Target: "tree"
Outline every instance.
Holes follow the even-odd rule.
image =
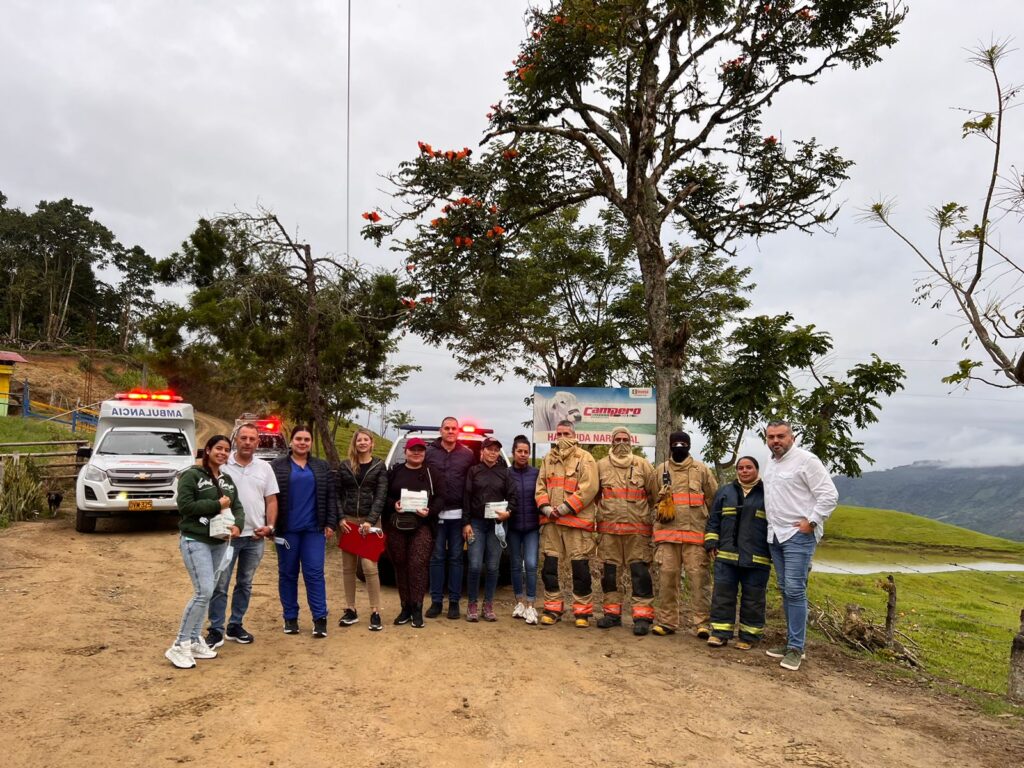
[[[961,345],[965,351],[978,347],[994,367],[992,372],[1005,384],[975,373],[986,364],[970,357],[960,361],[957,370],[942,379],[949,384],[977,382],[1000,388],[1012,388],[1024,385],[1024,354],[1020,343],[1024,338],[1024,310],[1019,293],[1024,275],[1024,262],[1005,246],[1018,240],[1010,236],[1001,241],[996,232],[996,224],[1024,215],[1024,176],[1013,166],[1008,176],[1004,171],[1005,122],[1022,88],[1008,85],[1000,79],[999,66],[1009,52],[1006,42],[976,50],[969,61],[987,71],[993,82],[994,104],[992,111],[966,110],[970,118],[963,123],[962,138],[975,137],[987,141],[991,149],[990,163],[983,179],[984,189],[979,214],[972,219],[967,205],[952,200],[931,209],[931,220],[938,233],[934,254],[918,246],[892,222],[893,201],[876,201],[867,211],[867,219],[878,222],[902,240],[926,267],[926,275],[918,280],[914,303],[925,303],[936,309],[948,309],[950,304],[966,330]]]
[[[743,438],[752,429],[775,417],[790,420],[803,443],[835,472],[858,477],[862,462],[874,463],[852,434],[854,428],[863,429],[876,421],[880,395],[890,395],[903,387],[904,371],[900,366],[875,357],[848,370],[844,379],[823,373],[821,360],[833,349],[829,335],[810,326],[791,326],[793,318],[789,313],[775,317],[761,316],[742,320],[716,355],[701,360],[699,369],[672,393],[673,406],[691,416],[707,440],[703,456],[714,464],[720,480],[735,465]],[[797,371],[809,375],[815,385],[806,390],[793,383]]]
[[[158,264],[163,282],[185,282],[193,287],[187,308],[164,306],[146,329],[167,365],[176,365],[184,356],[195,369],[212,368],[222,387],[258,400],[280,403],[295,420],[311,420],[331,462],[339,460],[328,418],[368,404],[368,383],[377,380],[395,343],[393,334],[401,318],[396,276],[367,270],[358,264],[326,256],[314,256],[310,245],[294,239],[274,214],[262,210],[253,215],[243,213],[213,221],[201,220],[180,253]],[[192,336],[185,338],[174,324],[182,324]]]
[[[418,236],[398,245],[416,259],[428,251],[471,265],[487,259],[499,271],[504,267],[505,242],[518,236],[527,224],[565,208],[596,200],[617,210],[629,229],[643,290],[647,337],[658,400],[658,454],[677,420],[668,401],[686,357],[686,342],[669,323],[669,282],[682,254],[699,251],[731,253],[742,240],[793,228],[810,231],[835,217],[830,195],[845,178],[849,163],[812,139],[784,144],[762,128],[763,114],[783,87],[815,83],[822,73],[839,65],[867,66],[879,60],[879,50],[892,45],[905,13],[899,0],[829,0],[812,4],[742,0],[564,0],[530,12],[533,27],[514,66],[506,75],[507,98],[492,107],[482,158],[470,167],[468,149],[438,153],[421,141],[421,153],[392,176],[402,206],[392,224],[371,223],[364,234],[379,241],[404,222],[416,222]],[[435,238],[421,218],[434,216],[443,204],[452,212]]]
[[[994,99],[993,110],[964,109],[970,117],[962,125],[962,138],[979,137],[990,143],[991,161],[984,175],[980,217],[972,219],[967,206],[953,200],[932,209],[931,219],[937,230],[936,252],[930,254],[915,244],[892,222],[893,201],[877,201],[867,210],[867,218],[881,224],[902,240],[925,266],[928,274],[918,281],[915,301],[939,310],[950,303],[967,331],[960,344],[965,351],[978,346],[992,365],[997,381],[975,373],[986,364],[970,357],[960,361],[957,370],[942,379],[944,383],[969,385],[972,381],[998,388],[1024,387],[1024,354],[1019,343],[1024,339],[1024,307],[1019,296],[1024,270],[1022,259],[1008,250],[997,236],[996,225],[1010,218],[1024,216],[1024,177],[1013,165],[1008,176],[1004,171],[1005,120],[1021,93],[1021,87],[1005,84],[998,69],[1010,50],[1006,42],[976,49],[969,60],[986,71],[992,79]],[[1024,610],[1020,632],[1011,645],[1008,691],[1011,698],[1024,703]]]

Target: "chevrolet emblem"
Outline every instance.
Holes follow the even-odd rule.
[[[141,480],[145,480],[150,479],[150,474],[143,472],[136,474],[136,479]]]

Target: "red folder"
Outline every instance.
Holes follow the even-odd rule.
[[[358,526],[353,525],[349,532],[338,537],[339,547],[345,551],[366,559],[377,562],[384,551],[386,542],[384,533],[369,533],[364,536],[360,534]]]

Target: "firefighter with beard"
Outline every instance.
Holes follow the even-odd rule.
[[[709,514],[709,506],[717,491],[717,481],[707,466],[690,456],[690,436],[681,431],[670,434],[670,459],[657,468],[661,483],[655,517],[653,538],[655,546],[655,561],[660,567],[659,594],[656,606],[656,623],[651,631],[659,637],[674,634],[679,628],[678,597],[681,571],[685,573],[689,589],[689,608],[690,620],[697,636],[706,640],[711,634],[709,625],[711,593],[710,559],[704,547],[704,533]]]
[[[660,485],[654,468],[645,457],[632,454],[632,435],[626,427],[620,426],[612,430],[610,454],[597,462],[600,489],[598,506],[597,531],[599,535],[597,554],[603,565],[601,584],[604,593],[603,616],[597,623],[598,628],[606,629],[622,625],[622,596],[619,590],[619,569],[629,567],[632,596],[631,607],[634,635],[641,636],[649,633],[654,617],[653,590],[649,567],[651,559],[652,514],[651,505],[658,496]]]
[[[564,419],[555,426],[557,442],[545,457],[539,471],[535,496],[540,513],[541,535],[541,549],[544,556],[542,570],[544,589],[544,611],[540,621],[541,625],[549,626],[559,622],[564,611],[563,595],[559,582],[559,559],[569,557],[572,575],[573,611],[576,627],[586,628],[593,613],[593,601],[590,562],[595,550],[594,538],[598,481],[597,465],[592,455],[578,446],[573,423]]]

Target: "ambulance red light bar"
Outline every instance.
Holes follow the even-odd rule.
[[[129,392],[115,394],[114,399],[119,400],[137,401],[158,402],[183,402],[183,398],[175,393],[170,391],[160,391],[154,392],[138,389],[134,389]]]
[[[462,431],[469,433],[474,433],[478,430],[475,425],[467,425],[462,425]]]
[[[257,429],[269,432],[276,432],[279,426],[278,422],[274,420],[260,420],[256,422]]]

